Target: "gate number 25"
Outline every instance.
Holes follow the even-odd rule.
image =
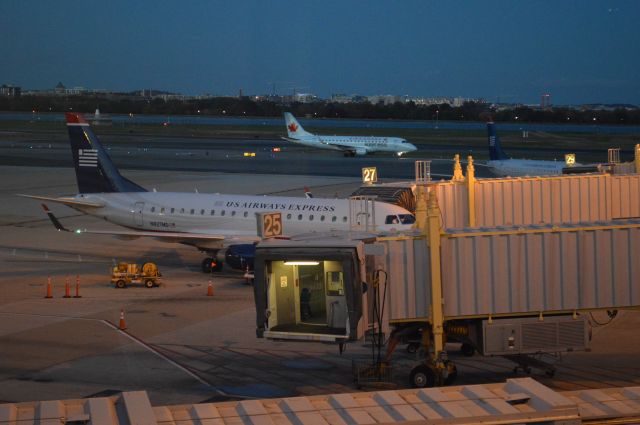
[[[281,236],[282,234],[282,226],[281,213],[268,213],[263,215],[263,237],[267,238]]]

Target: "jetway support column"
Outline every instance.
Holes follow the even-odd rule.
[[[467,184],[468,204],[468,223],[469,227],[475,227],[476,223],[475,212],[475,169],[473,165],[473,159],[471,155],[468,156],[467,173],[466,180]]]
[[[635,146],[634,153],[634,158],[635,170],[636,174],[640,174],[640,144],[636,144]]]
[[[429,247],[431,282],[431,293],[432,305],[431,311],[435,353],[434,351],[437,360],[444,349],[443,302],[441,276],[441,262],[440,241],[441,235],[440,218],[441,214],[437,199],[436,191],[432,189],[429,193],[427,210],[428,230],[428,236],[427,240]]]

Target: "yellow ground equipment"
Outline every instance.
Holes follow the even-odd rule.
[[[111,283],[115,285],[118,288],[124,288],[132,284],[144,284],[144,287],[151,288],[160,284],[161,275],[155,263],[147,262],[140,268],[138,264],[122,262],[114,266],[112,270]]]

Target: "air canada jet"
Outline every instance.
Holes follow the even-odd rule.
[[[563,161],[537,160],[521,159],[510,159],[503,151],[493,122],[487,122],[488,141],[490,158],[485,164],[493,173],[499,176],[528,176],[561,175],[563,172],[563,168],[577,164],[568,164]]]
[[[288,137],[283,137],[284,140],[303,145],[320,149],[326,149],[339,151],[343,152],[345,156],[365,155],[369,153],[383,152],[396,154],[397,156],[401,156],[406,153],[418,150],[414,145],[401,138],[393,137],[357,136],[334,136],[318,135],[307,132],[303,128],[291,113],[285,112],[284,114]]]
[[[352,216],[361,221],[367,219],[365,215],[354,214],[354,205],[347,199],[307,198],[173,192],[150,192],[121,175],[100,143],[89,125],[80,114],[65,113],[79,192],[76,196],[58,197],[19,195],[40,200],[63,204],[86,214],[100,218],[123,227],[123,230],[76,230],[75,232],[113,235],[122,239],[133,239],[139,237],[151,237],[161,241],[180,243],[193,246],[209,256],[202,261],[203,271],[210,272],[212,266],[220,269],[222,262],[217,260],[219,251],[232,244],[250,243],[258,240],[256,214],[267,212],[280,212],[284,236],[316,231],[349,230]],[[401,207],[386,203],[372,201],[366,209],[369,213],[369,224],[375,218],[376,230],[381,231],[402,230],[411,228],[415,220],[413,215]],[[58,230],[68,230],[56,218],[43,204],[44,208]]]

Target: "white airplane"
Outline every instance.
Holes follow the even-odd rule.
[[[341,151],[347,156],[365,155],[369,153],[380,152],[390,152],[400,156],[408,152],[416,151],[418,149],[414,145],[401,138],[393,137],[357,136],[335,136],[317,135],[307,132],[303,128],[291,113],[285,111],[284,115],[288,136],[283,140],[315,148]]]
[[[122,230],[76,230],[75,233],[92,233],[113,235],[122,239],[134,239],[140,237],[151,237],[164,242],[175,242],[193,246],[210,256],[202,261],[203,272],[221,268],[222,262],[217,260],[217,252],[232,244],[250,243],[258,240],[256,214],[267,212],[280,212],[284,236],[316,231],[345,230],[350,229],[350,199],[336,199],[259,196],[173,192],[149,192],[120,174],[88,124],[80,114],[65,113],[75,168],[79,194],[66,197],[56,197],[25,195],[21,196],[63,204],[86,214],[100,218],[126,228]],[[415,220],[413,215],[399,206],[374,201],[369,207],[374,209],[376,229],[380,231],[402,230],[411,228]],[[43,204],[45,210],[58,230],[67,230]]]
[[[563,174],[563,168],[575,165],[580,165],[576,163],[569,164],[563,161],[538,160],[520,159],[511,159],[506,155],[502,149],[499,138],[496,133],[494,122],[488,122],[487,125],[490,160],[484,164],[495,174],[499,176],[530,176],[559,175]]]

